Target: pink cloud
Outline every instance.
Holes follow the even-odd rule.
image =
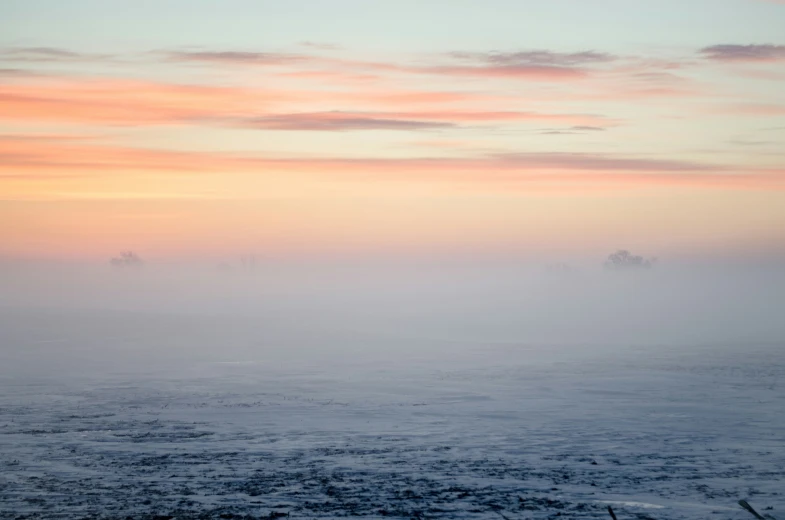
[[[360,182],[379,181],[440,182],[459,185],[467,183],[491,189],[512,186],[547,188],[592,187],[606,189],[625,189],[655,187],[735,188],[746,189],[785,189],[785,171],[776,169],[752,169],[690,161],[666,160],[608,154],[540,153],[494,154],[463,158],[300,158],[205,152],[158,150],[77,143],[15,140],[0,137],[0,174],[19,176],[35,180],[66,175],[106,176],[118,171],[137,171],[160,175],[223,174],[227,172],[276,174],[281,173],[305,175],[316,177],[335,176]]]
[[[437,66],[418,69],[416,72],[432,74],[455,76],[468,76],[492,78],[508,78],[527,79],[541,81],[561,81],[579,79],[587,76],[586,72],[576,68],[553,66],[529,66],[502,65],[498,66]]]
[[[721,44],[702,48],[700,52],[704,57],[710,60],[724,62],[772,62],[785,60],[785,45],[779,45],[765,44],[759,45],[751,44],[747,45],[729,44]]]
[[[446,128],[465,124],[535,122],[575,126],[608,126],[613,122],[599,115],[506,110],[443,108],[425,110],[412,108],[417,106],[447,104],[495,105],[509,102],[508,97],[464,92],[401,91],[372,88],[356,91],[307,91],[158,83],[135,80],[58,78],[54,77],[37,80],[33,78],[0,85],[0,120],[15,121],[43,121],[87,124],[145,126],[179,124],[229,126],[275,130],[317,130],[334,131],[388,129],[408,130]],[[274,110],[282,106],[306,107],[310,104],[348,107],[344,110],[285,112]]]
[[[588,128],[592,125],[608,125],[609,121],[599,116],[575,114],[554,114],[530,112],[500,111],[477,111],[444,110],[436,111],[367,112],[357,111],[340,111],[305,113],[275,114],[243,119],[235,123],[251,128],[278,130],[310,130],[335,131],[384,129],[389,130],[409,130],[447,128],[469,123],[529,122],[569,124],[583,128]],[[230,125],[235,124],[229,120]]]
[[[47,78],[47,80],[33,83],[0,84],[0,119],[10,120],[70,122],[117,125],[146,125],[182,123],[225,114],[243,113],[250,106],[268,106],[273,103],[297,98],[295,94],[288,92],[260,91],[230,87],[220,87],[200,85],[180,85],[131,80],[78,80],[66,78]]]
[[[239,65],[295,65],[310,66],[334,71],[341,70],[362,69],[366,75],[369,71],[393,73],[528,79],[539,81],[561,81],[579,78],[588,75],[583,66],[611,61],[616,58],[609,55],[590,51],[574,53],[558,53],[547,51],[528,51],[513,53],[451,53],[435,65],[427,65],[348,59],[311,55],[239,51],[170,51],[163,53],[169,60],[197,63]]]
[[[311,59],[307,56],[303,55],[287,53],[241,51],[221,51],[195,50],[193,51],[168,51],[162,53],[167,60],[181,62],[200,62],[235,65],[239,64],[246,65],[282,65],[305,61]]]

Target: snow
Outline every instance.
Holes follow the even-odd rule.
[[[0,518],[117,518],[171,515],[180,518],[289,513],[291,517],[330,518],[343,516],[445,518],[607,518],[610,504],[620,519],[751,518],[735,503],[744,497],[761,512],[785,518],[785,344],[769,343],[594,347],[587,345],[543,345],[391,339],[381,349],[364,349],[370,336],[313,330],[296,342],[275,334],[274,327],[243,328],[174,316],[108,315],[19,311],[3,316],[0,337],[4,345],[0,367]],[[116,318],[127,325],[98,327]],[[312,350],[312,344],[329,345],[322,351]],[[47,358],[46,368],[33,361]]]

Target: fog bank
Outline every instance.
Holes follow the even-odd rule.
[[[148,365],[150,359],[244,361],[266,359],[348,363],[359,358],[403,362],[419,357],[448,358],[464,352],[489,353],[512,348],[565,348],[592,351],[609,347],[712,344],[739,345],[785,341],[785,270],[761,267],[690,265],[612,272],[597,266],[555,270],[536,265],[513,265],[433,262],[426,264],[309,264],[259,263],[252,269],[225,269],[148,264],[136,270],[103,266],[5,265],[0,276],[1,355],[11,365],[42,366],[56,359],[100,360],[121,366]]]

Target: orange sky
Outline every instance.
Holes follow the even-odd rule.
[[[125,39],[93,34],[83,12],[75,9],[72,22],[85,26],[82,34],[45,24],[51,12],[28,11],[19,4],[0,15],[11,30],[0,42],[0,255],[12,258],[104,258],[129,247],[153,258],[232,258],[249,251],[285,254],[470,251],[550,254],[605,253],[608,248],[634,247],[648,254],[704,254],[785,251],[785,45],[777,40],[730,41],[734,23],[727,19],[711,40],[691,41],[656,31],[658,20],[637,19],[643,41],[630,45],[620,31],[593,42],[577,34],[542,36],[510,33],[500,50],[457,35],[429,43],[416,35],[402,47],[385,28],[367,49],[358,43],[365,32],[335,33],[336,42],[314,43],[275,32],[268,39],[253,32],[198,37],[184,29],[181,44],[172,44],[162,32],[139,32],[142,21],[112,22]],[[759,34],[765,34],[772,16],[785,22],[785,6],[742,0],[727,2],[749,18],[760,17]],[[490,6],[477,14],[493,21],[498,17]]]

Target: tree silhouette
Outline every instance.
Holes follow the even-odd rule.
[[[629,270],[650,269],[656,262],[656,258],[651,258],[647,259],[641,256],[632,254],[627,250],[618,250],[618,251],[608,256],[608,257],[604,264],[606,269],[618,271]]]
[[[114,257],[110,260],[110,264],[114,267],[122,268],[129,267],[141,267],[144,263],[142,259],[132,251],[122,251],[118,257]]]

